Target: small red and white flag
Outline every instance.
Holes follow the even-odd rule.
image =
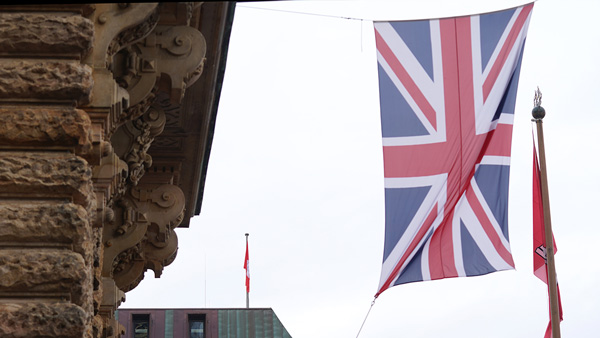
[[[246,282],[245,280],[246,290],[248,294],[250,290],[250,276],[249,259],[248,242],[246,242],[246,251],[244,264],[244,268],[246,271]]]

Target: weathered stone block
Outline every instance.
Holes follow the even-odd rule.
[[[27,248],[25,249],[0,249],[0,292],[5,294],[22,292],[37,293],[62,293],[71,295],[71,301],[87,311],[92,311],[91,299],[93,290],[91,278],[92,268],[87,266],[82,256],[69,250],[61,249]]]
[[[80,104],[89,103],[91,90],[93,85],[92,68],[77,61],[40,60],[0,59],[0,99],[13,100],[33,99],[37,101],[59,101],[63,100],[76,101]]]
[[[73,108],[28,108],[20,106],[6,107],[0,107],[0,146],[13,147],[32,146],[77,147],[83,152],[87,152],[91,146],[91,120],[85,111]]]
[[[85,160],[73,154],[65,152],[32,152],[28,153],[0,152],[0,197],[10,198],[12,196],[42,198],[71,198],[74,203],[82,205],[90,214],[95,207],[95,196],[92,189],[92,170]]]
[[[0,52],[5,53],[34,54],[52,54],[85,55],[91,48],[93,40],[93,23],[88,19],[76,14],[54,13],[0,13]]]
[[[88,214],[83,207],[68,202],[46,201],[42,203],[23,201],[12,201],[8,200],[0,204],[0,242],[10,243],[18,246],[21,243],[33,244],[53,243],[53,245],[63,245],[72,247],[74,251],[82,255],[88,264],[92,265],[94,245]]]
[[[0,303],[0,337],[5,338],[33,338],[52,337],[75,338],[90,337],[90,315],[81,308],[73,304],[65,303],[28,303],[24,304],[16,303]]]

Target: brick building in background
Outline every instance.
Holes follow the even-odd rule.
[[[121,338],[292,338],[271,308],[250,308],[248,309],[121,309],[117,311],[118,322],[125,328],[125,333]]]

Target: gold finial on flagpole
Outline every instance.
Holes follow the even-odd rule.
[[[542,98],[542,94],[539,88],[539,86],[535,92],[534,99],[534,107],[532,111],[532,115],[535,120],[540,120],[544,118],[545,116],[545,109],[541,106]]]
[[[539,88],[538,86],[535,92],[534,99],[534,106],[541,106],[542,94]]]

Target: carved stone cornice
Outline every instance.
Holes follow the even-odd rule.
[[[89,18],[94,25],[94,46],[93,50],[84,61],[93,71],[94,86],[91,95],[91,102],[83,107],[89,115],[92,121],[91,134],[93,150],[92,154],[99,154],[98,159],[94,159],[94,178],[96,194],[100,197],[98,204],[98,218],[95,226],[103,226],[105,219],[110,219],[113,212],[110,208],[115,196],[122,196],[126,190],[126,181],[129,175],[129,168],[124,161],[114,154],[110,139],[111,134],[120,125],[127,121],[129,105],[129,93],[115,82],[111,65],[114,55],[120,48],[124,48],[149,34],[156,25],[158,14],[158,3],[110,4],[95,4],[95,9]]]
[[[92,120],[92,143],[102,147],[102,157],[94,170],[95,191],[100,198],[97,223],[102,225],[104,256],[101,276],[115,279],[116,286],[126,292],[140,283],[145,269],[152,269],[158,277],[165,266],[171,263],[177,251],[177,238],[173,230],[184,218],[185,199],[182,190],[173,184],[173,175],[168,179],[140,184],[142,178],[151,167],[153,162],[149,150],[155,138],[163,132],[167,120],[161,104],[154,102],[157,95],[176,106],[180,104],[187,87],[195,82],[203,71],[207,46],[203,35],[195,28],[188,26],[195,10],[199,9],[200,3],[168,4],[100,4],[90,18],[95,24],[96,40],[93,51],[85,62],[93,67],[95,85],[91,103],[85,108]],[[107,140],[110,145],[102,145]]]
[[[173,183],[182,188],[186,196],[186,214],[180,227],[188,227],[191,218],[200,213],[203,190],[218,104],[218,99],[224,74],[229,32],[235,4],[224,2],[205,2],[199,7],[194,7],[189,25],[201,31],[207,43],[203,73],[193,85],[188,83],[185,96],[181,103],[174,104],[169,98],[160,91],[156,96],[167,116],[164,133],[156,137],[150,150],[154,165],[141,182],[157,182],[171,178]],[[169,3],[164,5],[174,10],[166,12],[166,8],[162,8],[159,26],[181,24],[188,18],[182,14],[188,9],[182,4]],[[170,13],[180,13],[175,16]]]

